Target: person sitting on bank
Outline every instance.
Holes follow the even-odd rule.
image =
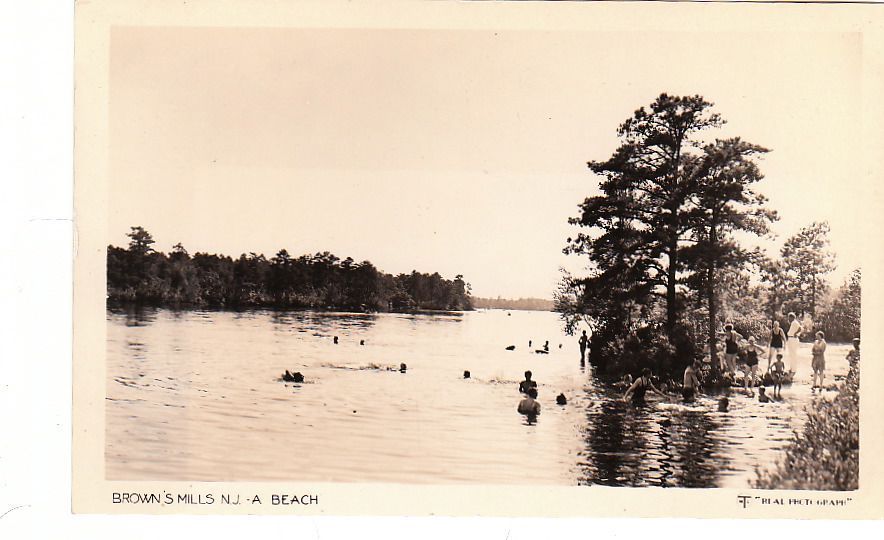
[[[682,393],[684,401],[689,402],[694,401],[696,395],[699,391],[700,384],[697,375],[700,366],[698,361],[694,361],[685,368]]]
[[[527,397],[521,400],[516,410],[521,414],[529,416],[535,416],[540,414],[541,405],[536,400],[538,394],[536,388],[531,387],[527,391]]]
[[[528,393],[529,389],[537,387],[537,382],[532,379],[532,372],[529,370],[524,373],[526,379],[519,383],[519,391],[524,394]]]
[[[640,404],[645,402],[645,393],[649,390],[663,397],[667,396],[655,387],[651,380],[651,370],[648,368],[644,368],[641,373],[640,377],[634,382],[624,394],[623,401],[631,401],[635,404]]]

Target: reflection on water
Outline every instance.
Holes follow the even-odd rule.
[[[766,404],[739,394],[732,396],[730,412],[718,413],[714,397],[703,397],[688,407],[673,399],[637,407],[620,400],[620,395],[593,379],[590,366],[581,366],[576,339],[562,336],[555,313],[497,311],[423,315],[255,311],[178,311],[128,308],[108,311],[107,435],[106,456],[108,479],[371,481],[375,482],[486,483],[684,487],[746,487],[757,469],[772,466],[804,418],[803,407],[811,401],[808,347],[803,348],[796,384],[783,390],[784,401]],[[538,383],[541,416],[532,418],[517,414],[518,384],[529,369]],[[830,374],[846,374],[846,347],[831,344],[826,356]],[[286,383],[278,379],[286,369],[304,374],[304,383]],[[527,341],[551,343],[549,355],[534,354]],[[567,405],[556,405],[558,393],[567,395]]]

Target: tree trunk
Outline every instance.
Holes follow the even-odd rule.
[[[816,281],[815,274],[811,274],[811,288],[810,309],[811,319],[815,321],[815,311],[816,289]]]
[[[670,227],[668,245],[667,292],[666,290],[667,307],[666,332],[671,343],[674,337],[674,332],[677,322],[677,305],[676,286],[678,255],[677,251],[678,247],[678,228],[677,209],[672,207],[671,212]]]
[[[709,316],[708,321],[708,330],[709,336],[708,343],[710,350],[710,356],[712,373],[717,376],[719,372],[720,365],[718,360],[717,347],[717,293],[715,285],[715,273],[716,267],[714,259],[711,259],[707,271],[707,288],[708,312]],[[710,228],[710,246],[717,246],[717,226],[713,216],[713,222]]]

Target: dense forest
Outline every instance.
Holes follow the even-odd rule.
[[[553,301],[539,298],[524,298],[514,299],[492,298],[472,297],[472,303],[474,308],[481,309],[500,309],[519,310],[542,311],[553,311],[555,306]]]
[[[472,310],[469,285],[460,274],[452,280],[445,279],[437,273],[427,274],[414,271],[409,274],[392,275],[381,272],[368,261],[356,262],[350,258],[341,259],[328,252],[292,257],[284,248],[269,260],[262,254],[242,254],[236,259],[223,255],[196,253],[192,255],[179,243],[167,254],[155,250],[152,235],[141,227],[132,227],[128,235],[130,242],[127,248],[107,246],[107,295],[109,303],[133,302],[150,305],[184,307],[191,306],[231,308],[267,307],[301,309],[328,309],[357,311]]]
[[[846,341],[859,335],[861,273],[857,268],[839,290],[833,293],[825,277],[835,269],[835,256],[828,251],[829,224],[813,222],[785,241],[776,257],[741,244],[753,236],[771,238],[769,225],[779,217],[755,187],[763,178],[758,161],[769,150],[738,138],[712,138],[725,121],[702,96],[679,97],[662,94],[648,107],[641,107],[616,130],[621,145],[605,160],[588,162],[589,169],[600,178],[599,193],[580,203],[580,214],[568,221],[582,229],[574,238],[568,238],[564,253],[588,258],[588,275],[564,275],[555,302],[569,334],[581,323],[592,328],[590,362],[617,374],[647,366],[658,373],[678,373],[693,359],[701,355],[705,344],[716,344],[725,322],[731,322],[740,334],[767,340],[772,318],[785,325],[787,313],[796,312],[808,339],[815,330],[823,330],[830,341]],[[717,349],[710,347],[714,361]]]

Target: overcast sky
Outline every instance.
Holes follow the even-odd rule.
[[[140,224],[151,232],[163,252],[179,241],[190,250],[232,254],[255,251],[271,256],[282,247],[295,255],[324,251],[370,261],[386,272],[437,271],[447,278],[463,273],[477,296],[551,296],[562,266],[578,270],[585,262],[561,253],[566,238],[576,232],[566,224],[584,197],[594,194],[599,180],[586,167],[587,160],[607,158],[617,146],[616,127],[636,109],[651,102],[661,92],[704,95],[728,122],[719,136],[738,136],[771,149],[760,166],[767,177],[759,186],[783,218],[773,227],[780,237],[762,244],[776,251],[783,240],[815,220],[829,220],[839,268],[832,278],[836,287],[861,259],[864,215],[857,211],[858,139],[861,108],[861,40],[854,34],[547,33],[543,32],[117,28],[112,32],[111,61],[109,242],[125,246],[128,227]]]

